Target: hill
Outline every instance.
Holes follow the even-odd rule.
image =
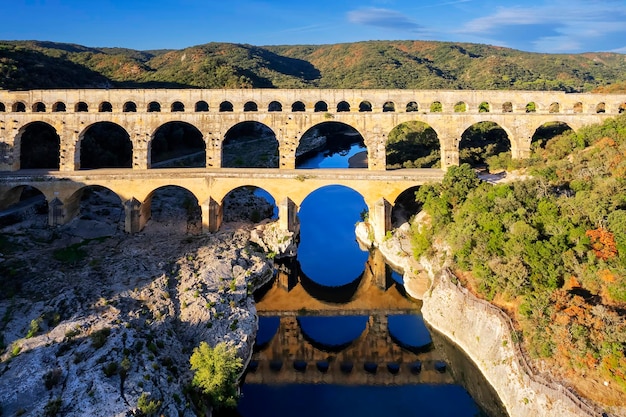
[[[560,54],[538,54],[479,44],[420,41],[373,41],[332,45],[260,46],[225,43],[210,43],[177,50],[138,51],[120,48],[94,48],[77,45],[38,41],[0,41],[0,88],[7,89],[134,87],[203,88],[367,88],[559,90],[571,92],[585,92],[600,88],[613,92],[626,90],[626,55],[610,53]]]

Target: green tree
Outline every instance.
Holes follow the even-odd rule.
[[[208,395],[212,404],[216,407],[232,407],[236,406],[239,394],[237,388],[238,376],[243,366],[241,358],[237,357],[235,348],[229,346],[225,343],[219,343],[213,348],[209,346],[206,342],[201,342],[199,346],[195,348],[190,358],[191,368],[194,373],[192,385]]]

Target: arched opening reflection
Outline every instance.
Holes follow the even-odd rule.
[[[474,167],[478,167],[487,165],[490,158],[497,157],[501,159],[510,159],[510,142],[507,134],[500,126],[493,122],[480,122],[473,125],[465,131],[462,135],[459,147],[459,155],[461,163],[467,163]]]
[[[367,207],[362,196],[352,189],[337,185],[333,185],[320,188],[308,195],[299,208],[300,230],[300,243],[297,257],[303,274],[320,285],[336,287],[351,283],[362,274],[368,256],[368,252],[361,250],[355,238],[354,225],[360,220]]]
[[[321,350],[331,352],[337,352],[343,350],[359,338],[367,328],[369,316],[348,316],[300,316],[296,319],[305,339],[315,347]]]
[[[60,138],[55,129],[49,124],[42,122],[34,122],[27,125],[23,130],[21,134],[20,145],[20,169],[43,169],[58,170],[60,161]]]
[[[196,234],[201,232],[202,228],[202,215],[199,203],[195,195],[185,188],[170,185],[158,188],[151,192],[143,203],[144,208],[142,213],[149,219],[144,230],[148,233],[169,234],[176,233],[181,234]]]
[[[120,126],[111,122],[99,122],[89,126],[82,136],[79,144],[80,148],[80,169],[111,168],[132,168],[132,144],[128,133]]]
[[[254,223],[258,223],[267,219],[277,219],[278,211],[275,200],[268,192],[258,187],[252,186],[243,186],[230,191],[224,198],[222,203],[223,207],[223,221],[227,222],[242,221]]]
[[[560,122],[548,122],[539,127],[535,132],[532,138],[531,144],[531,148],[535,149],[540,148],[545,148],[546,144],[552,139],[564,133],[572,130],[568,124]]]
[[[169,122],[159,127],[155,132],[150,145],[150,154],[151,168],[167,168],[176,167],[180,168],[205,167],[206,161],[205,143],[201,133],[195,126],[185,122]]]
[[[280,317],[276,316],[259,316],[258,329],[256,336],[255,343],[255,351],[259,351],[264,349],[272,340],[276,334],[279,328],[280,324]]]
[[[222,167],[235,168],[278,168],[278,143],[275,133],[268,127],[261,123],[253,121],[245,121],[237,124],[228,130],[225,136],[222,146]]]
[[[397,126],[389,133],[386,148],[386,163],[387,169],[410,168],[427,168],[438,167],[440,164],[440,144],[437,134],[430,126],[425,123],[417,121],[409,121],[401,124]]]
[[[354,128],[346,124],[338,122],[324,122],[309,129],[303,134],[296,150],[296,168],[367,168],[367,150],[365,146],[363,136]]]
[[[409,315],[390,315],[387,317],[388,323],[388,330],[391,337],[395,343],[404,348],[415,353],[424,352],[432,349],[432,338],[425,324],[421,315],[413,314]]]

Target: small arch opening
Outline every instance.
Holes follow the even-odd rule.
[[[417,102],[413,101],[407,103],[405,112],[418,112],[419,110],[419,106]]]
[[[205,101],[197,101],[199,102],[195,103],[195,112],[208,112],[209,110],[209,106],[207,102]]]
[[[13,112],[24,112],[26,111],[26,107],[25,103],[21,102],[17,102],[13,104],[12,109]]]
[[[582,102],[578,102],[574,104],[573,108],[573,112],[578,114],[583,112],[583,106]]]
[[[368,101],[364,101],[359,104],[359,112],[371,112],[372,110],[372,106],[370,102]]]
[[[382,112],[395,112],[395,103],[391,101],[388,101],[383,104]]]
[[[137,108],[136,103],[135,103],[131,101],[127,101],[129,102],[125,102],[123,106],[123,112],[136,112],[137,110]]]
[[[52,108],[52,112],[66,112],[66,107],[65,103],[61,102],[57,102],[53,104]]]
[[[328,106],[326,102],[322,101],[319,101],[315,103],[314,108],[314,112],[327,112],[328,110]]]
[[[256,103],[251,101],[249,101],[245,103],[243,109],[244,112],[256,112],[258,111],[258,107]]]
[[[481,102],[478,108],[479,113],[489,113],[490,111],[490,104],[487,102]]]
[[[513,111],[513,107],[512,102],[504,102],[502,106],[502,112],[505,113],[512,113]]]
[[[292,104],[292,112],[304,112],[306,108],[304,103],[300,101],[297,101]]]
[[[622,103],[621,103],[618,108],[618,113],[621,114],[625,112],[626,112],[626,102]]]
[[[86,102],[82,102],[82,101],[75,104],[75,112],[88,112],[88,105]]]
[[[350,107],[349,103],[345,101],[342,101],[338,103],[337,108],[337,112],[350,112]]]
[[[431,103],[430,108],[430,112],[433,113],[440,113],[443,111],[443,107],[441,102],[437,101],[435,101]]]
[[[559,113],[560,111],[560,105],[558,102],[554,102],[550,104],[549,109],[549,113]]]
[[[454,106],[454,112],[457,113],[463,113],[467,111],[467,106],[465,102],[457,102]]]
[[[46,106],[44,103],[40,102],[35,102],[37,103],[33,104],[32,111],[35,112],[45,112],[46,110]]]
[[[282,105],[280,102],[276,101],[273,101],[269,103],[268,107],[268,111],[271,112],[281,112],[282,110]]]
[[[224,102],[220,103],[219,110],[219,112],[233,112],[233,105],[231,102],[227,101],[222,101]]]
[[[148,104],[147,112],[161,112],[161,107],[160,103],[156,102],[157,101],[153,101]]]
[[[0,112],[6,112],[6,108],[4,103],[0,102]]]
[[[112,105],[110,102],[106,101],[100,103],[98,111],[100,112],[112,112]]]
[[[537,111],[537,107],[535,102],[529,102],[525,107],[525,112],[528,113],[534,113]]]
[[[171,104],[171,112],[183,112],[185,111],[185,107],[183,103],[179,101],[176,101]]]
[[[598,103],[596,107],[596,113],[600,114],[602,113],[606,113],[606,106],[604,102],[600,102],[602,103]]]

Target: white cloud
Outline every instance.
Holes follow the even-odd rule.
[[[409,17],[399,12],[393,10],[381,8],[376,8],[370,7],[349,11],[347,14],[348,21],[352,23],[390,29],[414,31],[416,32],[421,30],[422,26]]]

